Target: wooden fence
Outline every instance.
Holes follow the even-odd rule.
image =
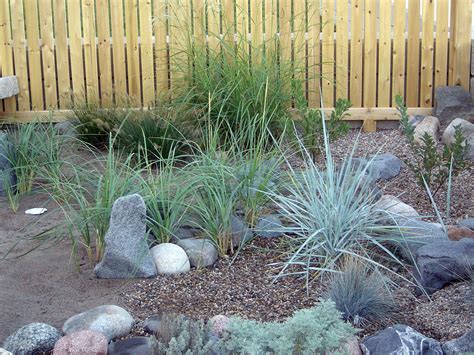
[[[203,40],[210,47],[217,38],[242,36],[248,40],[249,47],[259,46],[271,37],[278,37],[281,58],[305,64],[305,69],[301,74],[305,80],[304,88],[311,106],[319,107],[321,91],[325,107],[331,107],[337,98],[349,98],[353,104],[353,119],[367,119],[367,129],[375,129],[373,119],[396,119],[393,97],[400,92],[413,113],[429,113],[433,104],[434,88],[446,85],[461,85],[469,90],[471,54],[471,0],[208,0],[0,0],[0,76],[17,75],[21,93],[16,97],[0,101],[0,117],[27,120],[51,110],[61,113],[70,108],[72,97],[108,105],[118,96],[128,95],[145,107],[157,94],[164,95],[179,85],[179,74],[174,67],[180,60],[189,60],[183,53],[184,39]]]

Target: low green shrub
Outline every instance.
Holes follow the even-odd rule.
[[[331,274],[329,281],[329,289],[326,296],[333,301],[336,307],[342,314],[343,319],[350,322],[356,326],[364,326],[370,323],[378,323],[382,322],[391,314],[394,309],[394,300],[390,290],[390,285],[387,279],[375,270],[373,270],[366,264],[352,257],[348,257],[342,264],[341,268],[336,272]]]
[[[313,308],[296,311],[293,316],[281,323],[265,323],[237,318],[231,318],[227,332],[222,342],[224,350],[230,353],[247,354],[279,354],[283,355],[290,354],[322,354],[338,350],[350,336],[356,333],[355,329],[349,324],[341,320],[340,315],[332,302],[323,300]]]
[[[396,98],[397,109],[400,115],[400,127],[405,136],[410,148],[413,160],[407,158],[405,162],[412,172],[414,173],[418,183],[423,189],[430,188],[430,194],[434,196],[446,182],[469,165],[466,159],[469,148],[468,144],[459,126],[455,126],[455,141],[450,144],[446,144],[441,152],[437,149],[437,143],[426,131],[421,138],[421,143],[416,142],[414,136],[415,127],[409,121],[409,116],[404,102],[402,97],[399,94]]]
[[[309,109],[305,103],[299,111],[301,118],[301,139],[314,161],[324,147],[324,142],[322,120],[321,109]],[[348,110],[352,105],[349,100],[340,98],[336,102],[334,110],[331,113],[330,118],[326,123],[326,131],[329,136],[329,140],[333,141],[345,135],[349,132],[350,126],[348,123],[342,120],[348,115]]]

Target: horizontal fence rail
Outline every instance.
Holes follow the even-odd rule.
[[[471,0],[214,0],[0,0],[0,76],[17,75],[20,89],[18,96],[0,101],[0,117],[23,121],[35,118],[35,112],[43,116],[47,110],[67,111],[75,100],[94,102],[106,107],[121,97],[130,97],[138,107],[146,107],[158,97],[171,97],[182,85],[183,65],[193,68],[189,48],[199,43],[214,49],[225,43],[242,40],[249,53],[249,65],[261,58],[258,48],[275,44],[281,61],[290,61],[296,69],[293,76],[301,79],[303,91],[311,107],[320,107],[331,108],[338,98],[346,98],[352,101],[355,115],[372,120],[394,118],[395,95],[401,94],[413,112],[429,113],[433,103],[435,87],[447,85],[461,85],[469,90],[471,57],[471,27],[472,23]]]

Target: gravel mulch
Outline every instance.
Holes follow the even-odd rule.
[[[232,264],[230,259],[221,259],[213,267],[202,270],[193,270],[183,275],[172,277],[159,276],[155,279],[138,281],[130,285],[120,296],[125,306],[141,321],[152,314],[166,311],[177,312],[196,319],[208,319],[217,314],[222,314],[264,321],[282,320],[299,309],[311,307],[323,293],[324,284],[314,284],[308,295],[303,281],[288,277],[272,283],[275,270],[269,265],[276,260],[277,254],[273,252],[280,246],[278,241],[258,240],[253,242],[240,253]],[[406,324],[426,335],[441,341],[452,339],[460,336],[470,329],[473,312],[473,300],[472,282],[462,282],[446,287],[432,295],[431,300],[425,296],[417,298],[413,295],[413,286],[402,282],[394,294],[398,305],[398,314],[388,323],[393,324],[397,322]],[[395,130],[359,134],[353,131],[332,145],[332,152],[336,161],[340,161],[354,146],[357,140],[356,156],[361,156],[387,152],[393,153],[404,161],[411,158],[411,153],[401,133]],[[377,183],[384,193],[397,196],[404,202],[414,207],[425,219],[435,221],[435,212],[424,190],[416,183],[414,175],[406,166],[402,166],[401,174],[389,181]],[[455,223],[458,219],[473,215],[474,210],[473,187],[473,167],[453,178],[452,189],[451,214],[449,218],[443,217],[446,224]],[[446,210],[446,188],[441,188],[435,199],[441,212]],[[376,332],[389,324],[368,326],[360,335],[364,336]],[[137,327],[135,334],[142,334]],[[295,165],[302,163],[295,160]]]

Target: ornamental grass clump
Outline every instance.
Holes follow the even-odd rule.
[[[283,186],[287,193],[271,195],[287,224],[282,232],[286,234],[286,240],[289,248],[284,254],[286,261],[275,264],[279,269],[276,279],[284,276],[295,275],[304,278],[307,288],[311,281],[325,273],[334,271],[342,257],[348,255],[357,255],[361,260],[378,268],[388,269],[371,257],[375,251],[393,262],[402,265],[401,261],[385,246],[386,242],[393,239],[395,227],[385,225],[381,214],[376,213],[376,196],[373,192],[374,186],[368,175],[371,161],[366,165],[358,164],[353,160],[354,149],[339,166],[333,160],[329,146],[329,140],[323,116],[322,120],[325,156],[325,166],[321,169],[314,161],[301,142],[301,149],[305,158],[305,170],[297,171],[288,161],[289,173],[286,182]]]
[[[9,162],[11,171],[4,171],[5,174],[14,174],[17,181],[13,184],[9,184],[10,179],[4,178],[6,192],[8,200],[13,211],[16,212],[19,205],[19,197],[24,194],[29,193],[33,190],[35,184],[39,187],[44,186],[47,177],[53,175],[58,176],[62,168],[64,162],[61,155],[64,147],[64,137],[60,136],[52,122],[43,123],[37,122],[21,124],[15,126],[7,127],[5,144],[8,145],[3,149],[7,154],[3,158]]]
[[[353,257],[347,257],[342,263],[341,267],[334,273],[329,276],[329,287],[326,296],[334,302],[335,306],[342,314],[343,319],[350,322],[356,326],[363,327],[371,323],[384,323],[394,310],[394,300],[391,291],[392,286],[389,280],[375,269]]]

